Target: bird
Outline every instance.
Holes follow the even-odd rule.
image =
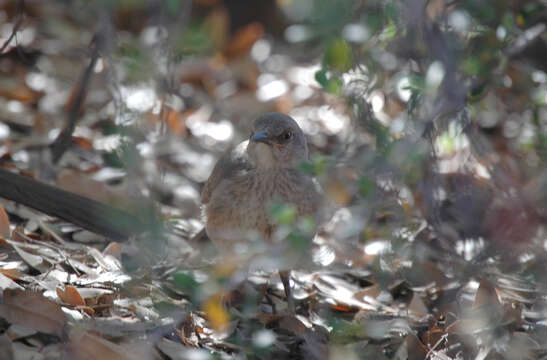
[[[254,120],[249,139],[238,145],[219,159],[203,188],[201,196],[205,220],[205,232],[223,256],[234,256],[240,244],[255,240],[257,237],[271,243],[275,241],[279,227],[272,215],[271,208],[274,204],[282,203],[295,209],[297,217],[305,217],[316,218],[321,206],[322,200],[321,192],[312,176],[301,171],[299,165],[309,159],[308,147],[305,134],[293,118],[283,113],[273,112],[261,115]],[[284,287],[290,311],[294,312],[294,303],[290,286],[290,269],[279,269],[279,274]]]

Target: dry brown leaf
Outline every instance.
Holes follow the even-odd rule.
[[[279,322],[279,328],[284,329],[293,333],[296,335],[302,335],[308,331],[308,328],[298,319],[294,316],[287,315],[282,317]]]
[[[204,25],[209,35],[210,39],[212,43],[213,49],[217,50],[222,48],[225,46],[227,39],[229,35],[229,27],[230,23],[229,14],[227,10],[223,6],[219,6],[214,8],[207,16],[204,22]]]
[[[40,96],[40,94],[30,89],[24,84],[16,84],[13,86],[8,86],[8,88],[0,86],[0,96],[11,100],[15,100],[24,103],[34,103]]]
[[[180,112],[166,106],[163,110],[162,120],[166,122],[169,127],[174,135],[179,136],[183,135],[186,132],[186,128],[184,120]]]
[[[424,345],[428,347],[432,347],[436,345],[438,346],[439,341],[447,334],[444,328],[437,326],[433,325],[424,333],[422,337]],[[441,345],[445,346],[445,343]]]
[[[4,332],[4,334],[0,336],[0,358],[3,359],[14,359],[13,343],[12,342],[10,338]]]
[[[72,140],[79,148],[87,150],[94,150],[92,141],[86,138],[75,136],[74,137],[73,135]]]
[[[354,295],[355,298],[361,301],[366,301],[364,297],[369,297],[373,299],[376,299],[381,292],[382,290],[379,285],[375,284],[370,286],[369,286],[364,289],[357,292]]]
[[[4,290],[7,289],[23,289],[23,287],[22,287],[16,283],[11,279],[4,275],[0,273],[0,289]]]
[[[264,30],[263,25],[257,22],[253,22],[243,27],[236,32],[230,40],[224,51],[224,55],[228,58],[236,58],[247,54],[250,50],[255,42],[261,38],[264,34]]]
[[[91,333],[83,331],[72,331],[69,335],[70,342],[68,346],[69,358],[80,360],[102,359],[117,360],[136,360],[153,358],[151,353],[146,355],[147,351],[142,351],[143,349],[136,349],[132,346],[119,345]],[[149,348],[150,352],[153,350]]]
[[[18,270],[16,269],[0,269],[0,273],[5,276],[13,280],[21,280],[25,275]]]
[[[82,83],[81,79],[74,83],[71,91],[66,103],[65,104],[64,109],[67,113],[71,111],[74,106],[77,100],[81,95],[80,103],[78,109],[76,109],[79,115],[84,114],[84,106],[87,94],[87,89],[83,89],[81,92],[81,87],[86,85],[86,83]]]
[[[56,292],[58,296],[61,300],[62,302],[75,306],[85,306],[86,304],[84,300],[76,288],[70,285],[67,285],[63,291],[60,287],[56,288]]]
[[[10,223],[9,218],[3,206],[1,204],[0,206],[0,236],[4,237],[9,238],[11,234],[10,227]]]
[[[0,315],[5,318],[8,322],[25,326],[41,332],[62,336],[63,334],[66,322],[66,317],[62,310],[60,305],[44,297],[41,293],[25,290],[14,290],[8,289],[3,292],[4,302],[0,307]]]
[[[414,315],[421,318],[426,316],[430,313],[429,312],[423,301],[420,296],[416,293],[414,293],[413,296],[412,300],[409,305],[408,307],[408,311]]]
[[[95,310],[92,308],[88,306],[77,306],[76,308],[77,310],[81,310],[88,314],[89,316],[93,316],[95,314]]]
[[[58,176],[56,185],[62,189],[83,196],[88,197],[94,200],[108,203],[113,198],[113,194],[109,190],[104,183],[91,179],[87,175],[71,170],[61,170]]]
[[[472,308],[476,308],[485,305],[492,305],[495,307],[501,307],[496,289],[488,280],[483,279],[480,283],[478,290],[477,290]]]
[[[351,196],[346,186],[343,182],[335,180],[336,181],[330,181],[327,185],[327,192],[329,199],[333,201],[338,205],[343,206],[347,204],[351,200]]]
[[[428,352],[428,350],[416,335],[412,334],[408,334],[406,340],[408,355],[408,360],[420,360],[425,359]]]
[[[102,253],[105,256],[109,255],[114,257],[115,258],[120,259],[121,257],[121,253],[122,247],[120,243],[116,242],[112,241],[114,242],[109,243]]]

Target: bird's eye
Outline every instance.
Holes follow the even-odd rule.
[[[282,134],[282,139],[286,141],[290,140],[292,138],[293,134],[291,131],[287,131]]]

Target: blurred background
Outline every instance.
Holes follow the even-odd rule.
[[[136,321],[155,331],[142,345],[144,358],[237,358],[516,359],[541,359],[547,355],[545,280],[546,276],[547,132],[547,5],[546,1],[390,0],[138,0],[64,1],[0,0],[0,166],[164,224],[166,234],[142,236],[113,250],[108,239],[2,199],[9,221],[0,268],[19,272],[9,278],[20,288],[45,290],[44,297],[68,305],[55,289],[69,285],[81,292],[86,307],[105,294],[89,293],[89,288],[105,288],[113,299],[92,314],[72,307],[71,321],[101,318],[107,325],[79,329],[124,355],[124,344],[143,336],[142,329],[111,330],[112,318]],[[286,305],[278,277],[265,273],[248,274],[225,265],[202,235],[200,191],[220,156],[248,136],[253,119],[271,110],[289,114],[300,124],[308,139],[312,157],[301,169],[317,178],[330,204],[313,242],[296,241],[294,246],[308,250],[313,266],[292,272],[299,316],[278,315]],[[35,334],[8,337],[12,355],[24,350],[42,354],[45,345],[80,359],[109,356],[89,348],[89,337],[75,336],[57,340]],[[25,251],[50,262],[40,267],[19,248],[29,237],[46,243]],[[299,227],[291,210],[280,206],[273,214],[282,224]],[[7,319],[0,327],[6,335],[16,321]],[[158,334],[157,329],[171,320],[174,329]],[[227,291],[233,306],[219,306]],[[65,255],[58,258],[43,250],[45,246]],[[110,269],[102,257],[115,261]],[[18,288],[9,282],[1,289]]]

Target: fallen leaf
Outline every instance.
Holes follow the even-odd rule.
[[[327,192],[329,199],[333,201],[338,205],[343,206],[349,203],[351,196],[345,184],[340,181],[330,181],[327,185]]]
[[[63,291],[60,287],[56,288],[56,292],[62,302],[75,306],[85,306],[86,304],[84,300],[76,288],[70,285],[67,285]]]
[[[9,238],[11,234],[10,227],[10,223],[9,218],[3,206],[1,204],[0,206],[0,236],[4,237]]]
[[[147,344],[140,344],[136,350],[134,346],[119,345],[94,334],[85,331],[75,330],[69,334],[70,341],[68,345],[68,358],[79,360],[104,359],[115,360],[133,360],[148,359],[155,358],[152,356],[153,346],[151,345],[143,349]]]
[[[212,327],[216,330],[222,330],[226,328],[230,321],[229,315],[226,311],[222,304],[220,296],[212,296],[203,304],[203,309],[207,316],[207,318],[210,322]]]
[[[416,293],[414,293],[413,296],[412,300],[408,306],[408,310],[411,314],[420,318],[427,316],[429,312],[426,306],[420,296]]]
[[[47,271],[50,267],[41,256],[35,255],[28,252],[24,250],[19,246],[13,243],[10,245],[12,245],[15,250],[24,261],[29,265],[42,273]]]
[[[186,128],[184,120],[180,112],[173,109],[167,106],[163,108],[162,120],[166,122],[169,127],[174,135],[178,136],[182,135],[186,132]]]
[[[491,305],[497,308],[501,306],[496,289],[488,280],[483,279],[480,283],[477,291],[475,297],[474,302],[472,306],[473,309],[484,305]]]
[[[120,243],[118,242],[111,242],[102,252],[104,256],[109,255],[114,257],[115,258],[120,259],[121,257],[121,253],[122,247]]]
[[[11,279],[4,275],[0,273],[0,289],[4,290],[7,289],[23,289],[23,287],[22,287],[16,283]]]
[[[66,322],[66,317],[62,310],[60,305],[46,298],[40,293],[27,290],[14,290],[8,289],[3,292],[4,303],[0,305],[0,315],[10,323],[17,324],[31,328],[41,332],[62,336]]]
[[[21,280],[25,275],[18,270],[16,269],[0,269],[0,273],[5,276],[13,280]]]
[[[406,338],[406,342],[408,354],[408,359],[411,360],[426,359],[426,355],[428,354],[428,350],[416,335],[412,334],[408,334]]]
[[[257,22],[253,22],[238,30],[233,36],[230,40],[224,51],[224,55],[228,58],[236,58],[247,54],[250,50],[255,42],[261,38],[264,34],[264,30],[263,25]]]

